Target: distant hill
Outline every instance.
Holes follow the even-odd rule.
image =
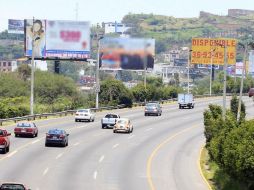
[[[169,16],[158,15],[148,14],[129,14],[125,16],[122,20],[123,23],[131,25],[133,28],[129,31],[132,37],[150,37],[156,39],[156,53],[160,53],[168,50],[173,47],[189,46],[192,38],[195,37],[225,37],[241,39],[246,37],[247,35],[252,34],[254,38],[254,14],[231,16],[220,16],[205,12],[200,12],[199,18],[177,18]]]

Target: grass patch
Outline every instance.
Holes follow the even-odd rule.
[[[216,163],[210,160],[208,152],[206,148],[204,148],[201,153],[200,163],[202,171],[203,174],[206,179],[212,188],[214,190],[251,190],[247,188],[247,185],[232,178],[221,169],[219,167]]]

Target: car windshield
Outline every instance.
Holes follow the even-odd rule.
[[[146,107],[156,107],[156,104],[152,103],[154,104],[147,104]]]
[[[24,186],[19,184],[3,184],[0,189],[1,190],[25,190]]]
[[[30,127],[32,126],[28,123],[20,123],[16,126],[19,127]]]
[[[78,112],[84,113],[88,113],[90,111],[86,110],[78,110]]]
[[[61,130],[49,130],[48,134],[62,134],[65,133]]]
[[[108,114],[104,117],[107,118],[117,118],[117,115],[113,114]]]
[[[127,120],[118,120],[117,123],[120,124],[126,124],[127,122]]]

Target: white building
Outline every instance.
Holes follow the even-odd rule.
[[[12,72],[16,70],[17,68],[17,61],[11,61],[4,60],[0,61],[0,72]]]
[[[107,22],[109,23],[104,23],[105,33],[105,34],[114,33],[125,34],[130,27],[128,25],[120,23],[114,22]]]
[[[36,60],[34,61],[35,65],[35,68],[40,70],[43,71],[47,71],[48,69],[48,67],[46,66],[48,66],[46,61]]]

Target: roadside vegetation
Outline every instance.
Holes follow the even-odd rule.
[[[95,107],[95,96],[94,91],[88,92],[86,93],[79,91],[76,84],[72,78],[62,75],[55,74],[50,72],[41,71],[37,70],[35,73],[34,98],[35,102],[34,113],[47,113],[82,108],[88,108]],[[108,76],[101,76],[105,78],[101,81],[100,102],[100,106],[114,106],[124,104],[128,107],[132,107],[134,102],[154,101],[158,101],[177,97],[178,92],[183,90],[175,85],[168,86],[163,84],[161,78],[151,77],[147,77],[147,85],[145,89],[143,82],[130,89],[124,86],[123,82]],[[10,118],[20,116],[29,115],[30,111],[30,80],[31,70],[29,66],[25,64],[19,66],[16,72],[10,73],[0,73],[0,118]]]
[[[205,175],[214,189],[229,190],[250,190],[254,189],[254,153],[253,149],[254,145],[254,140],[253,136],[254,132],[254,120],[246,121],[245,116],[245,106],[242,102],[241,116],[238,122],[236,118],[237,114],[238,99],[235,95],[231,101],[231,106],[230,110],[227,110],[225,120],[222,117],[222,108],[217,105],[210,104],[208,109],[204,111],[204,119],[206,143],[205,149],[203,152],[201,162],[205,171]]]

